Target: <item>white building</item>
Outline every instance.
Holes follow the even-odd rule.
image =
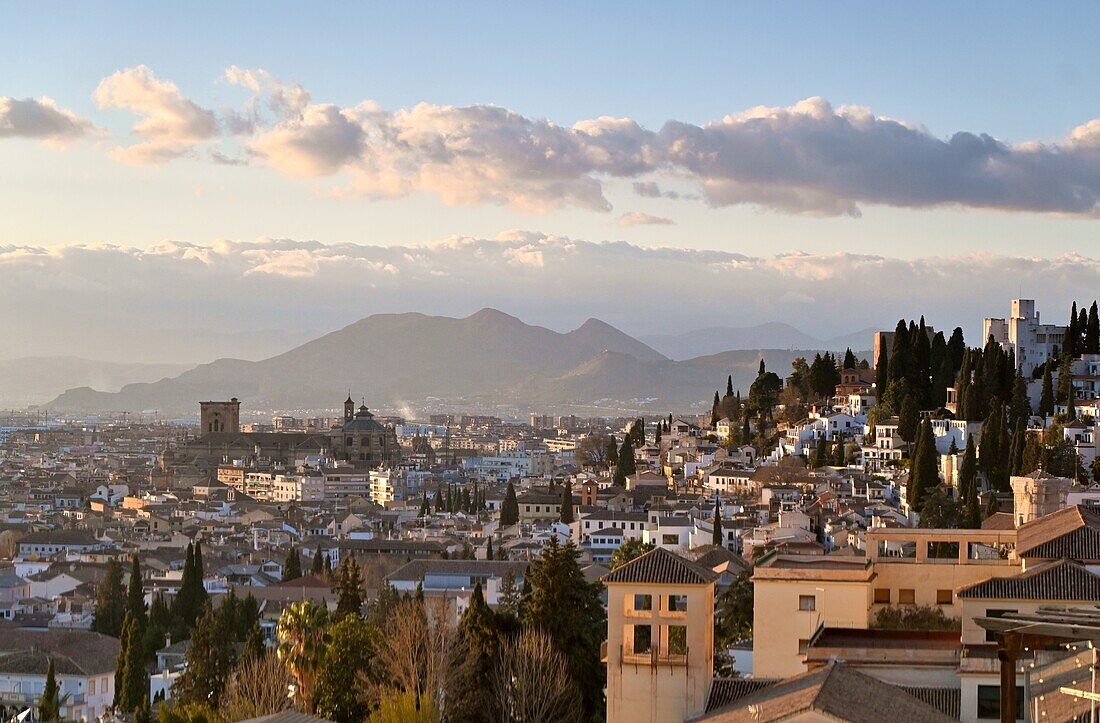
[[[1037,366],[1058,355],[1062,347],[1066,327],[1061,325],[1041,324],[1039,314],[1035,309],[1035,301],[1028,299],[1013,299],[1012,304],[1012,314],[1009,319],[997,318],[985,318],[983,324],[983,341],[991,336],[1006,352],[1010,351],[1014,352],[1018,370],[1025,377],[1029,377]]]

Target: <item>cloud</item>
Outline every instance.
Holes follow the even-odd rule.
[[[622,227],[630,227],[640,225],[671,225],[675,223],[671,218],[652,215],[641,212],[632,212],[623,215],[618,220],[618,225]]]
[[[216,135],[218,127],[214,114],[184,96],[174,82],[158,80],[147,66],[142,65],[117,72],[101,81],[93,95],[100,108],[116,108],[130,111],[144,118],[133,126],[133,133],[148,140],[131,146],[112,149],[109,155],[116,160],[132,165],[145,165],[163,162],[187,154],[195,145]]]
[[[370,100],[344,105],[316,101],[302,84],[282,81],[264,70],[229,66],[221,80],[251,93],[240,108],[214,112],[186,97],[172,81],[158,79],[147,66],[136,66],[105,77],[93,95],[100,107],[126,109],[141,117],[131,130],[141,141],[109,151],[116,160],[137,165],[167,162],[209,142],[205,157],[216,163],[249,163],[298,179],[332,178],[331,194],[341,198],[386,199],[426,192],[448,205],[501,205],[529,213],[544,213],[567,207],[611,213],[605,185],[618,179],[631,181],[635,194],[645,198],[700,198],[712,207],[746,205],[769,211],[816,216],[859,216],[867,204],[914,209],[944,207],[1095,217],[1100,216],[1100,119],[1086,119],[1061,140],[1009,143],[986,133],[958,132],[946,137],[935,136],[919,123],[882,116],[861,105],[834,105],[816,96],[785,106],[756,106],[701,125],[671,119],[658,129],[647,129],[632,119],[601,116],[567,126],[493,105],[454,106],[425,103],[389,110]],[[90,124],[47,100],[20,101],[0,100],[0,135],[24,135],[59,141],[91,132]],[[659,184],[667,180],[698,190],[666,191]]]
[[[81,118],[71,111],[59,107],[53,99],[47,97],[20,99],[4,96],[0,100],[0,138],[24,138],[37,140],[47,145],[62,147],[82,138],[99,132],[95,125],[89,121]]]
[[[423,244],[390,246],[263,238],[251,242],[223,241],[201,244],[166,241],[144,249],[113,245],[73,245],[58,247],[0,246],[0,306],[9,310],[5,332],[10,346],[28,354],[80,353],[90,357],[143,359],[182,344],[173,329],[196,329],[181,353],[194,360],[192,348],[210,348],[208,338],[219,338],[219,355],[247,357],[259,354],[256,340],[244,341],[258,329],[279,329],[281,334],[307,329],[316,334],[341,327],[371,313],[416,311],[462,316],[488,305],[555,329],[570,329],[593,315],[638,336],[722,325],[742,326],[792,318],[823,336],[874,326],[891,329],[898,318],[924,315],[937,328],[965,327],[970,343],[977,343],[983,316],[1003,316],[1023,279],[1025,296],[1034,296],[1045,317],[1056,322],[1067,314],[1071,300],[1092,299],[1100,285],[1100,259],[1080,255],[1040,258],[984,254],[906,259],[871,254],[790,252],[765,257],[690,248],[644,247],[623,242],[598,242],[531,231],[511,231],[489,238],[454,236]],[[653,298],[674,294],[675,304],[652,304]],[[73,316],[72,308],[95,308],[97,314]],[[264,341],[263,352],[271,353],[276,334]]]

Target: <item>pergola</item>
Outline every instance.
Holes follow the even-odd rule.
[[[998,658],[1000,666],[1000,721],[1013,723],[1017,720],[1016,667],[1020,652],[1026,648],[1035,649],[1081,641],[1088,641],[1100,646],[1100,606],[1068,608],[1043,607],[1032,613],[1006,613],[1001,617],[976,617],[975,622],[982,628],[996,635],[998,643]],[[1100,698],[1095,692],[1066,688],[1061,692],[1092,701],[1094,707],[1093,722],[1096,723],[1095,704]]]

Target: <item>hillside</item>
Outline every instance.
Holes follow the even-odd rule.
[[[62,393],[66,389],[81,386],[88,386],[111,392],[117,391],[125,384],[133,382],[148,382],[179,374],[192,366],[181,364],[162,364],[120,363],[86,359],[70,356],[40,356],[9,359],[0,359],[0,407],[18,407],[38,403]]]

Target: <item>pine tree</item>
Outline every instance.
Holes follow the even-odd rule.
[[[525,627],[540,629],[550,637],[558,651],[567,659],[571,675],[581,694],[584,719],[593,720],[603,715],[605,708],[603,692],[606,674],[600,661],[600,647],[606,633],[606,615],[600,599],[599,586],[586,581],[578,563],[579,552],[571,541],[562,546],[552,537],[539,556],[530,566],[524,580],[524,587],[530,586],[530,593],[524,596],[521,606],[521,621]]]
[[[513,483],[509,482],[507,488],[506,494],[501,507],[500,523],[501,527],[508,527],[519,523],[519,508],[515,490]]]
[[[354,554],[349,554],[342,558],[336,574],[336,583],[332,591],[338,596],[337,608],[334,614],[334,619],[339,620],[348,616],[359,617],[363,603],[363,580],[360,568]]]
[[[215,612],[209,601],[205,601],[202,614],[194,629],[186,657],[186,666],[174,689],[180,702],[184,704],[205,704],[216,710],[219,706],[233,663],[233,641],[222,619]]]
[[[60,721],[61,704],[60,687],[57,681],[54,662],[52,656],[48,660],[44,689],[39,699],[38,720],[45,722],[52,723]]]
[[[714,520],[712,528],[712,544],[720,547],[724,547],[721,505],[716,494],[714,505]]]
[[[114,637],[120,637],[126,609],[126,602],[122,579],[121,567],[117,559],[112,558],[107,562],[106,573],[98,588],[96,604],[91,630],[97,632]]]
[[[301,561],[297,547],[291,546],[287,554],[282,573],[282,582],[298,579],[302,576]]]
[[[571,524],[574,520],[574,502],[570,485],[566,484],[563,488],[561,505],[560,506],[560,521],[565,524]]]

